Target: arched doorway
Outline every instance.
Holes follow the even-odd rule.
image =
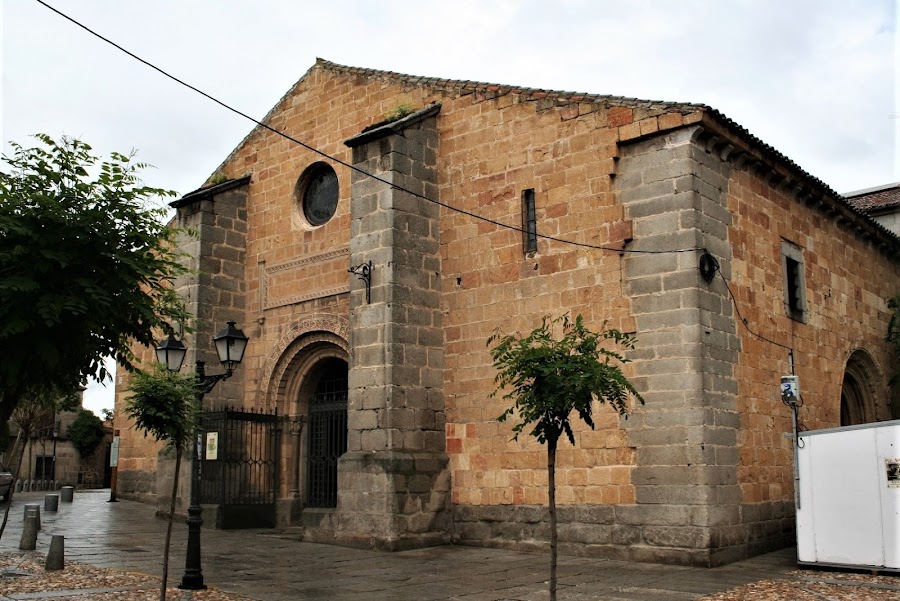
[[[335,508],[337,503],[337,471],[338,459],[347,451],[348,366],[344,359],[329,357],[319,361],[313,368],[302,388],[312,393],[308,398],[306,466],[306,507]]]
[[[276,409],[284,424],[283,434],[280,441],[278,464],[278,494],[276,502],[277,526],[295,525],[302,520],[304,508],[309,507],[309,464],[310,407],[325,374],[334,372],[334,365],[342,369],[345,380],[349,358],[349,324],[345,319],[331,315],[317,314],[303,319],[284,331],[270,352],[263,370],[262,380],[266,383],[266,409]]]
[[[879,393],[881,380],[880,372],[871,356],[865,350],[859,349],[850,354],[845,370],[841,389],[840,426],[848,426],[869,423],[890,419],[889,407],[884,400],[883,395]]]

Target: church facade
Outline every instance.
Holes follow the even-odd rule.
[[[278,413],[275,519],[279,525],[302,525],[305,540],[391,549],[448,543],[535,548],[548,544],[546,451],[528,436],[512,441],[511,424],[496,421],[506,406],[496,397],[487,340],[495,330],[530,332],[545,315],[580,314],[593,329],[608,325],[638,337],[625,371],[646,399],[625,420],[603,405],[595,411],[596,429],[578,428],[574,447],[563,441],[556,463],[562,552],[623,559],[717,565],[783,546],[793,541],[792,413],[780,400],[779,377],[794,373],[801,379],[803,425],[816,428],[897,418],[900,412],[890,401],[891,348],[883,341],[889,317],[886,300],[900,293],[900,240],[822,183],[716,110],[709,107],[430,78],[349,67],[319,60],[226,159],[204,187],[175,201],[176,223],[198,231],[184,246],[196,273],[179,284],[200,325],[187,342],[193,356],[215,366],[212,338],[225,321],[234,320],[250,338],[242,366],[204,399],[207,407],[226,405]],[[120,431],[119,495],[151,502],[168,494],[156,478],[171,468],[165,452],[130,428],[122,413],[127,377],[118,386],[116,426]]]

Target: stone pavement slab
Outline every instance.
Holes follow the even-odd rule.
[[[300,542],[293,530],[218,530],[203,528],[202,555],[205,584],[259,601],[316,600],[339,601],[544,601],[547,597],[548,561],[546,555],[487,548],[447,546],[393,553]],[[778,578],[796,567],[793,548],[726,566],[710,569],[654,564],[641,564],[580,557],[561,557],[559,563],[559,599],[569,601],[601,599],[609,601],[688,601],[765,578]],[[61,503],[58,512],[43,512],[36,553],[47,553],[52,533],[65,535],[66,559],[99,566],[160,575],[166,520],[155,516],[155,507],[125,500],[108,504],[109,490],[77,492],[73,503]],[[15,496],[6,531],[0,541],[0,551],[18,551],[25,503],[41,502],[45,493],[21,493]],[[179,582],[183,569],[187,525],[175,523],[169,569],[171,584]]]

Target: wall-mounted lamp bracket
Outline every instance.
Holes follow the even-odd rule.
[[[366,288],[366,304],[371,304],[371,288],[372,262],[368,261],[357,266],[351,267],[347,272],[354,274],[360,279],[364,281]]]

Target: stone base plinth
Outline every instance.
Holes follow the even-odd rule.
[[[450,525],[450,487],[447,454],[422,451],[380,451],[376,452],[348,452],[339,459],[338,506],[331,519],[334,530],[335,543],[353,546],[393,551],[434,545],[448,542]]]
[[[712,507],[700,505],[598,505],[560,506],[558,510],[558,528],[560,553],[620,560],[714,567],[791,545],[795,540],[791,503],[776,502],[725,507]],[[458,505],[453,508],[452,542],[458,544],[512,549],[526,551],[549,549],[549,514],[546,506],[490,506]]]

